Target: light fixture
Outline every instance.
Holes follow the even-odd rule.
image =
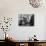
[[[5,41],[8,36],[7,31],[10,31],[10,27],[12,23],[12,18],[8,17],[4,17],[3,21],[4,22],[0,24],[2,24],[1,28],[5,35]]]
[[[43,0],[29,0],[29,4],[33,7],[36,8],[40,7],[43,3]]]

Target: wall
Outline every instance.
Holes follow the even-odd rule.
[[[6,17],[13,17],[13,22],[12,22],[12,25],[10,31],[7,32],[10,33],[13,37],[15,37],[17,40],[26,40],[29,39],[29,37],[32,37],[35,34],[37,35],[37,37],[39,40],[44,40],[45,39],[45,35],[46,33],[45,33],[45,28],[44,27],[45,27],[45,16],[44,15],[46,15],[46,8],[45,8],[46,6],[43,5],[43,7],[40,7],[40,8],[34,8],[30,6],[29,1],[28,0],[0,0],[0,18],[6,16]],[[25,14],[28,13],[28,14],[32,14],[33,13],[35,14],[35,26],[32,27],[20,27],[18,26],[18,14],[21,14],[22,13],[22,14]],[[1,33],[5,34],[2,31],[0,31],[0,35],[3,35]],[[0,36],[0,39],[4,39],[2,36]],[[44,33],[45,33],[45,34]]]

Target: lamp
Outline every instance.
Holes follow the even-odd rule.
[[[29,0],[29,4],[34,8],[38,8],[38,7],[42,6],[42,5],[44,1],[42,0]]]
[[[8,37],[7,31],[9,31],[12,21],[12,18],[7,17],[9,18],[4,17],[3,22],[1,29],[2,29],[5,35],[5,41],[7,36]]]

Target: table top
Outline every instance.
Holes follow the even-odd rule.
[[[5,40],[0,40],[0,42],[5,42]]]
[[[32,42],[37,43],[35,42],[40,43],[46,43],[46,40],[42,40],[36,41],[31,40],[33,41],[25,40],[13,40],[13,42],[22,42],[20,43],[26,42],[24,43]]]
[[[35,42],[40,43],[46,43],[46,40],[36,40],[38,41],[30,40],[18,40],[6,39],[6,41],[12,42],[16,42],[15,43],[17,42],[19,43],[23,43],[26,42],[24,43],[32,42],[37,43]]]

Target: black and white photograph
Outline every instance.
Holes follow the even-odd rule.
[[[34,26],[34,14],[19,14],[19,23],[18,21],[19,25],[20,26]]]

